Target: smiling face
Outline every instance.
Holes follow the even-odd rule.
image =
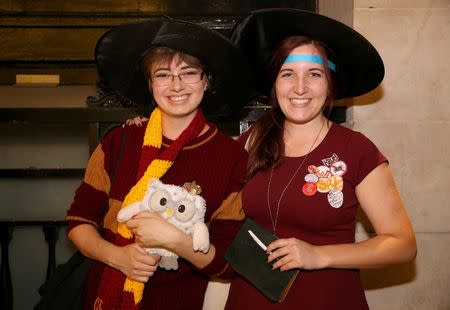
[[[283,64],[277,76],[275,84],[276,97],[280,108],[285,116],[285,122],[290,122],[294,124],[305,124],[319,121],[323,116],[322,111],[327,98],[329,85],[327,79],[325,70],[328,70],[324,64],[314,62],[302,61],[294,61]],[[306,44],[295,48],[291,51],[290,55],[313,55],[322,56],[318,49],[313,44]]]
[[[168,116],[178,118],[193,118],[197,109],[201,102],[207,87],[207,79],[202,75],[200,80],[192,83],[183,82],[180,78],[180,76],[188,77],[186,80],[190,80],[189,76],[203,73],[202,69],[188,64],[184,61],[180,61],[176,55],[170,62],[163,61],[152,63],[150,72],[149,85],[153,96],[162,113]],[[170,83],[162,85],[155,80],[168,75],[171,77]]]

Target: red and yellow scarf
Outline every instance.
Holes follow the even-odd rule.
[[[194,118],[189,125],[171,145],[161,152],[162,140],[162,118],[160,109],[156,107],[151,115],[146,128],[140,159],[137,177],[137,182],[131,189],[125,198],[121,208],[125,207],[144,198],[148,183],[153,178],[161,178],[168,170],[172,165],[181,149],[199,135],[203,129],[206,122],[203,114],[199,108]],[[104,270],[97,293],[97,298],[95,302],[94,309],[98,310],[121,309],[139,309],[143,295],[144,283],[132,280],[128,278],[118,270],[105,266]],[[124,223],[118,223],[118,229],[115,244],[121,246],[134,242],[132,234]]]

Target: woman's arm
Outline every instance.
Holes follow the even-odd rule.
[[[159,215],[155,213],[145,212],[141,212],[132,219],[126,222],[127,227],[131,230],[135,238],[136,243],[143,247],[161,247],[166,249],[189,261],[197,268],[201,269],[211,262],[215,254],[215,247],[211,244],[208,252],[206,253],[194,251],[192,237],[184,233]]]
[[[68,234],[69,239],[73,241],[76,246],[85,256],[102,262],[114,268],[119,270],[131,279],[142,282],[147,282],[157,268],[159,257],[148,255],[142,247],[135,243],[121,247],[113,244],[103,239],[95,227],[90,224],[82,224],[72,228]]]
[[[156,213],[146,212],[142,212],[125,223],[133,234],[137,243],[143,247],[163,247],[173,252],[191,262],[196,268],[201,269],[207,274],[229,278],[233,273],[226,267],[228,266],[223,260],[223,253],[216,257],[216,253],[224,252],[233,239],[241,225],[241,222],[245,216],[242,205],[241,193],[233,192],[228,198],[223,201],[221,205],[212,216],[210,226],[210,233],[218,243],[218,251],[212,242],[207,253],[198,252],[193,250],[193,244],[192,237],[186,234],[180,230]],[[206,266],[208,270],[203,270]],[[207,266],[212,262],[211,266]]]
[[[285,270],[295,268],[313,269],[328,268],[372,268],[414,260],[417,253],[415,235],[411,224],[398,192],[389,166],[385,163],[380,165],[367,175],[364,179],[356,188],[356,194],[361,206],[374,228],[376,236],[362,242],[347,244],[316,246],[294,238],[277,240],[268,246],[268,252],[273,252],[269,257],[269,262],[280,256],[282,258],[274,264],[274,268]]]

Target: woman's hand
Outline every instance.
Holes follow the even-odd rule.
[[[142,123],[148,120],[148,118],[140,116],[138,116],[131,119],[127,119],[125,123],[125,124],[122,125],[122,127],[136,125],[134,126],[141,127],[142,125]]]
[[[157,268],[161,256],[155,255],[149,255],[142,247],[135,243],[121,247],[118,247],[117,255],[114,263],[113,267],[119,270],[123,273],[129,278],[141,282],[147,282],[149,278],[153,275]]]
[[[159,247],[164,248],[174,253],[190,262],[196,267],[201,269],[211,262],[215,254],[215,247],[211,244],[208,252],[206,253],[195,251],[193,248],[193,242],[192,237],[179,229],[157,214],[149,212],[141,212],[132,219],[126,222],[127,226],[135,236],[135,242],[145,248],[154,247]]]
[[[106,240],[102,237],[94,226],[90,224],[81,224],[71,230],[68,236],[75,244],[85,256],[102,262],[120,271],[131,279],[141,282],[147,282],[149,278],[153,275],[157,268],[160,258],[158,255],[149,255],[142,247],[135,243],[124,246],[117,246]]]
[[[135,242],[141,246],[146,248],[153,247],[162,247],[172,251],[175,249],[185,233],[180,230],[156,213],[147,212],[145,211],[138,214],[130,220],[126,222],[127,227],[131,230],[135,238]]]
[[[273,270],[278,268],[282,271],[284,271],[296,268],[307,269],[309,270],[325,268],[326,266],[325,261],[321,256],[317,246],[314,246],[304,241],[294,238],[290,238],[286,239],[279,239],[273,242],[268,246],[267,251],[270,255],[268,257],[268,262],[271,262],[277,259],[273,265]]]

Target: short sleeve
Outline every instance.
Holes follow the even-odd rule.
[[[364,180],[365,177],[377,167],[383,163],[388,163],[387,159],[373,142],[361,133],[355,132],[354,136],[352,137],[351,144],[353,150],[358,150],[358,156],[356,160],[357,164],[357,168],[354,175],[354,185],[355,187]]]

